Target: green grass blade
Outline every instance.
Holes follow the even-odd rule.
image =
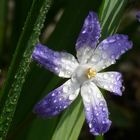
[[[95,140],[104,140],[104,136],[97,136],[96,135]]]
[[[45,20],[45,16],[50,6],[51,2],[51,0],[43,0],[37,1],[39,0],[34,0],[33,3],[31,10],[31,11],[28,17],[22,34],[17,47],[11,66],[9,70],[8,78],[7,79],[4,90],[3,91],[3,95],[8,95],[3,107],[2,110],[0,117],[0,133],[1,139],[5,139],[6,136],[13,118],[18,100],[19,99],[23,84],[24,84],[25,78],[29,70],[29,66],[31,61],[31,57],[32,51],[35,45],[38,41],[39,36]],[[14,81],[11,86],[9,85],[11,77],[13,79],[14,68],[16,64],[16,61],[18,58],[19,53],[20,55],[21,53],[23,57],[20,63],[19,64],[19,68],[17,68],[17,71],[15,76],[14,77]],[[31,24],[32,22],[33,19],[33,24]],[[24,46],[23,48],[21,47]]]
[[[109,35],[111,35],[116,32],[117,29],[119,25],[121,18],[123,14],[123,12],[127,2],[127,0],[112,0],[114,1],[107,0],[103,0],[103,2],[101,6],[99,14],[100,14],[100,19],[102,27],[102,37],[100,38],[104,38],[108,36]]]
[[[60,122],[59,123],[56,128],[55,133],[53,135],[52,140],[76,140],[78,138],[81,128],[81,123],[82,125],[85,119],[85,116],[84,115],[82,102],[80,97],[78,98],[77,98],[73,104],[67,109],[61,118]],[[65,132],[65,136],[64,134]]]

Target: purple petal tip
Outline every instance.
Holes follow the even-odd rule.
[[[138,11],[136,15],[137,20],[140,22],[140,11]]]

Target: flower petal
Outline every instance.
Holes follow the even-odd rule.
[[[94,12],[89,12],[89,13],[85,20],[81,31],[77,40],[76,45],[77,55],[79,62],[84,63],[82,62],[86,63],[86,61],[89,57],[90,54],[91,56],[91,49],[92,51],[94,50],[99,39],[101,30],[100,25],[99,23],[97,14]],[[84,58],[83,56],[84,54]]]
[[[37,104],[35,106],[33,111],[37,114],[42,117],[46,117],[53,116],[58,114],[63,110],[69,106],[75,99],[78,95],[79,91],[79,86],[78,84],[74,82],[70,79],[61,86],[51,92],[43,99]]]
[[[136,15],[137,20],[140,22],[140,11],[138,11]]]
[[[104,72],[100,73],[97,73],[95,78],[93,78],[93,82],[97,84],[96,85],[102,88],[114,93],[116,95],[117,95],[121,96],[122,94],[123,87],[122,84],[122,77],[121,73],[117,72]]]
[[[96,70],[97,71],[99,71],[111,65],[112,64],[114,64],[118,58],[128,50],[131,48],[132,48],[132,42],[127,39],[129,38],[125,35],[117,34],[114,35],[109,37],[101,42],[98,46],[94,52],[94,53],[88,63],[92,64]]]
[[[45,46],[39,43],[40,44],[37,44],[33,52],[32,56],[33,60],[37,61],[37,62],[43,66],[56,74],[61,77],[67,78],[71,77],[71,76],[73,72],[76,68],[78,65],[78,63],[74,56],[68,53],[64,52],[59,52],[61,53],[52,50]]]
[[[112,122],[108,119],[108,115],[109,115],[105,99],[104,98],[102,95],[102,94],[98,88],[94,83],[90,82],[85,82],[81,89],[81,94],[83,99],[84,107],[85,107],[86,119],[89,125],[90,131],[91,133],[95,135],[99,135],[104,133],[108,131],[110,127],[111,123]]]

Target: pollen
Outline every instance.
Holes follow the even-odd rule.
[[[86,73],[87,78],[90,79],[96,76],[96,70],[91,68],[88,68],[87,72]]]

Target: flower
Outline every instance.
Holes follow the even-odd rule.
[[[69,106],[76,98],[80,91],[82,98],[87,122],[89,126],[91,133],[95,135],[99,135],[104,133],[108,131],[112,122],[109,119],[109,115],[107,105],[105,100],[101,92],[98,87],[105,89],[117,95],[122,96],[122,77],[120,73],[111,71],[109,72],[100,72],[104,69],[115,63],[118,58],[124,53],[132,47],[132,42],[128,40],[128,38],[126,35],[116,34],[107,38],[98,44],[98,41],[100,36],[101,30],[97,15],[97,14],[93,12],[89,12],[89,14],[86,18],[83,26],[79,36],[76,43],[77,59],[72,55],[66,52],[60,52],[54,51],[45,46],[41,44],[37,44],[32,54],[32,58],[46,68],[58,75],[60,77],[71,78],[59,87],[51,92],[34,107],[34,112],[43,117],[52,116],[59,114],[63,110]]]
[[[137,20],[140,22],[140,11],[138,11],[136,15]]]

